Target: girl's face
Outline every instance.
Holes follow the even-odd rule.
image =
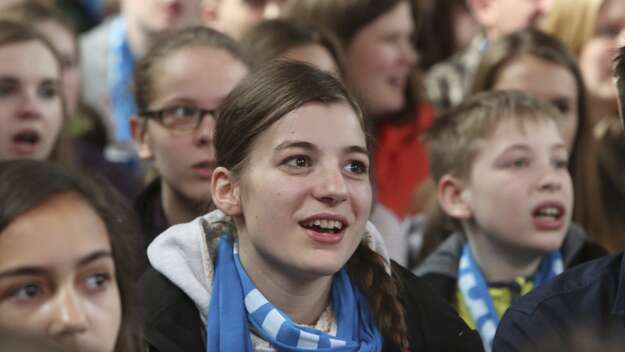
[[[80,94],[80,82],[79,55],[76,41],[73,34],[60,24],[52,21],[47,21],[39,24],[38,28],[41,32],[46,34],[47,37],[58,52],[61,60],[61,64],[63,87],[63,95],[65,100],[67,111],[71,114],[76,111]]]
[[[190,108],[199,108],[209,110],[215,110],[225,97],[248,72],[246,66],[226,51],[221,49],[195,46],[177,51],[158,64],[153,73],[153,98],[148,110],[157,110],[175,108],[181,115]],[[215,153],[213,143],[215,124],[214,117],[207,113],[198,127],[187,131],[180,131],[166,127],[157,120],[149,119],[138,139],[140,156],[152,160],[163,181],[164,192],[170,192],[192,201],[205,201],[210,198],[210,179],[215,166]]]
[[[597,22],[597,27],[594,37],[585,44],[580,54],[579,61],[583,76],[589,92],[596,97],[605,100],[610,100],[616,102],[617,98],[616,90],[613,83],[612,65],[614,56],[618,48],[619,40],[625,32],[625,6],[623,6],[622,0],[605,0],[600,10]]]
[[[512,61],[501,70],[493,89],[511,89],[523,91],[537,98],[551,103],[567,117],[562,133],[567,147],[571,150],[576,136],[579,118],[577,85],[573,74],[563,66],[530,55],[526,55]]]
[[[366,111],[370,116],[377,117],[398,112],[404,107],[406,87],[408,83],[409,75],[416,63],[416,54],[411,41],[414,27],[409,1],[401,1],[399,4],[360,30],[354,37],[346,50],[346,80],[360,97]]]
[[[240,254],[244,266],[253,272],[262,272],[281,281],[294,282],[329,276],[341,269],[354,252],[362,237],[372,204],[372,193],[369,175],[369,160],[365,137],[357,116],[351,107],[344,103],[327,104],[308,103],[284,116],[255,140],[241,175],[235,186],[240,212],[229,214],[235,216],[240,244]]]
[[[45,336],[58,343],[67,351],[112,352],[115,346],[121,323],[122,311],[109,238],[105,225],[90,205],[74,193],[57,196],[20,216],[0,233],[0,328],[17,332]]]
[[[52,53],[42,44],[36,41],[21,42],[0,47],[0,160],[24,158],[44,160],[49,158],[56,142],[63,123],[62,98],[59,92],[61,75],[58,63]]]

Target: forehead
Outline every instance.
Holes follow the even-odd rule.
[[[106,227],[92,207],[74,193],[55,197],[23,214],[13,221],[0,235],[0,268],[4,268],[16,266],[33,266],[55,264],[74,261],[97,250],[110,250],[110,244]]]
[[[46,78],[57,78],[60,73],[60,69],[57,60],[50,50],[41,43],[34,40],[29,41],[9,44],[0,47],[0,74],[7,75],[14,75],[18,74],[23,76],[38,77],[43,76]]]
[[[560,129],[555,121],[546,116],[531,119],[511,118],[507,118],[500,121],[494,129],[494,132],[476,143],[479,150],[479,154],[488,155],[497,155],[513,145],[527,145],[533,148],[541,148],[547,146],[562,145],[564,144]]]
[[[498,75],[495,87],[499,89],[518,89],[529,93],[540,98],[550,98],[556,96],[561,96],[573,98],[577,99],[577,83],[572,73],[565,67],[557,63],[552,62],[530,55],[524,55],[524,56],[514,59],[502,68]]]
[[[167,99],[167,96],[173,96],[186,95],[207,97],[216,100],[222,100],[238,82],[247,74],[248,70],[244,64],[224,49],[201,46],[193,46],[174,51],[157,64],[153,76],[155,99]]]
[[[268,148],[272,149],[286,141],[303,141],[311,143],[318,149],[336,151],[352,146],[358,146],[366,148],[366,140],[364,132],[358,117],[350,105],[342,102],[327,104],[313,102],[305,104],[296,110],[290,112],[277,121],[267,130],[259,136],[255,144],[259,149]]]

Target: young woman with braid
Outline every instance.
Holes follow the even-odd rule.
[[[431,294],[420,280],[378,252],[374,228],[367,223],[372,204],[372,188],[370,176],[370,147],[361,110],[340,82],[334,76],[302,63],[276,60],[248,76],[225,98],[217,114],[215,139],[216,167],[211,180],[211,196],[217,210],[184,224],[172,227],[153,241],[147,250],[151,266],[143,279],[146,295],[146,342],[152,351],[372,351],[473,351],[481,349],[479,339],[460,320],[450,307]]]

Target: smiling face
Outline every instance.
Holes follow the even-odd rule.
[[[357,32],[351,42],[346,49],[345,62],[345,76],[346,80],[360,98],[367,113],[374,118],[389,114],[398,113],[405,105],[405,94],[409,75],[416,62],[416,54],[411,42],[414,26],[409,3],[406,1],[402,1],[393,8]]]
[[[467,221],[472,224],[477,236],[482,236],[497,247],[528,253],[545,253],[560,247],[570,222],[573,203],[573,197],[571,179],[567,169],[568,154],[557,125],[552,121],[526,121],[520,126],[518,120],[503,120],[491,137],[480,143],[463,195],[469,210]]]
[[[357,115],[347,103],[337,103],[326,105],[319,103],[307,103],[300,108],[287,114],[257,138],[254,142],[237,184],[240,210],[236,215],[241,259],[245,267],[279,276],[291,282],[313,278],[326,277],[340,270],[354,252],[362,237],[371,208],[372,193],[369,175],[369,161],[364,133]]]
[[[521,29],[531,27],[537,27],[543,21],[545,16],[553,6],[554,0],[471,0],[470,3],[479,21],[485,28],[489,38],[493,40],[500,37]]]
[[[575,79],[571,72],[561,65],[528,55],[512,61],[501,70],[493,87],[495,89],[507,89],[520,90],[541,100],[552,103],[566,118],[562,130],[566,145],[571,150],[575,140],[579,118],[577,86]]]
[[[196,46],[180,50],[158,63],[154,73],[153,97],[148,110],[156,110],[172,107],[193,107],[214,110],[226,96],[247,73],[247,69],[240,61],[224,50],[220,49]],[[213,141],[215,122],[212,116],[206,115],[197,130],[179,132],[167,129],[155,120],[149,119],[138,139],[140,157],[154,161],[155,167],[162,178],[164,191],[180,195],[186,199],[194,201],[206,201],[210,196],[210,180],[215,164],[215,155]]]
[[[62,101],[60,89],[60,71],[58,63],[52,53],[41,43],[34,41],[12,44],[0,47],[0,160],[6,160],[24,158],[44,160],[50,157],[63,123]]]
[[[0,329],[44,336],[61,345],[65,351],[81,351],[110,352],[114,349],[121,323],[121,304],[107,229],[92,207],[79,197],[71,193],[57,196],[20,216],[0,233]]]

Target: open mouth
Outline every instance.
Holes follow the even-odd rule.
[[[42,139],[40,134],[33,130],[23,130],[14,135],[12,139],[15,151],[19,154],[25,155],[34,153],[35,149]]]
[[[564,223],[565,212],[566,214],[565,208],[561,204],[553,203],[549,203],[540,205],[533,210],[532,215],[535,225],[542,229],[551,230],[560,228]]]
[[[307,229],[315,231],[320,233],[333,234],[337,234],[341,232],[345,228],[345,224],[341,221],[337,220],[325,219],[313,219],[300,223],[301,226]]]
[[[535,210],[533,214],[535,218],[550,220],[558,220],[562,217],[564,212],[562,208],[561,207],[553,206],[543,206],[545,207],[540,207]]]
[[[197,174],[202,177],[209,177],[212,175],[214,168],[214,163],[206,161],[204,162],[200,162],[192,165],[192,170]]]

